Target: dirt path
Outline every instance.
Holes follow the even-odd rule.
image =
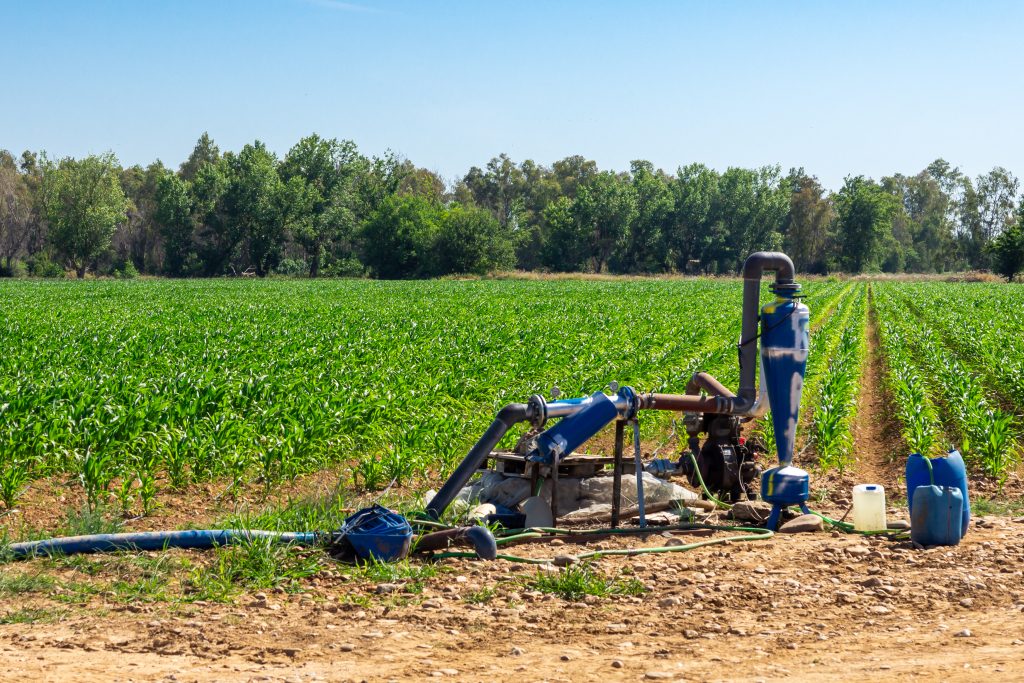
[[[884,386],[884,363],[881,353],[878,327],[872,295],[869,289],[866,337],[866,354],[862,368],[857,401],[857,410],[851,428],[853,439],[853,463],[845,473],[815,471],[812,477],[812,485],[816,490],[827,490],[829,499],[842,503],[850,501],[853,486],[860,483],[872,483],[884,485],[890,500],[902,495],[901,483],[906,449],[901,436],[898,422],[894,418],[890,398]]]
[[[997,518],[972,531],[959,547],[916,552],[904,544],[824,534],[781,536],[769,541],[640,558],[606,558],[598,566],[612,576],[625,570],[648,586],[645,596],[570,601],[533,590],[528,583],[533,571],[518,564],[453,561],[418,594],[391,598],[378,595],[373,585],[359,585],[332,574],[311,581],[307,595],[244,596],[234,605],[107,604],[101,595],[87,608],[74,608],[61,623],[0,625],[0,680],[107,681],[414,681],[435,679],[459,681],[617,681],[666,680],[705,681],[976,680],[985,677],[1007,680],[1024,679],[1024,524]],[[494,590],[492,599],[479,605],[468,599],[486,586]],[[654,546],[666,540],[657,535],[630,542]],[[552,552],[550,547],[524,548],[522,552]],[[0,614],[16,606],[6,598]]]
[[[867,354],[862,373],[858,397],[858,408],[851,430],[853,435],[855,460],[852,473],[862,482],[880,483],[889,488],[895,486],[902,474],[905,447],[899,429],[890,406],[890,399],[884,387],[884,362],[881,355],[878,325],[872,296],[869,289],[869,302],[867,320]]]

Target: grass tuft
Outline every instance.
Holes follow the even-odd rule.
[[[280,588],[288,592],[300,592],[302,588],[301,581],[318,573],[325,566],[322,554],[298,547],[281,544],[267,538],[254,537],[229,546],[212,550],[212,561],[193,570],[185,585],[190,599],[229,602],[244,589],[265,589]]]
[[[534,577],[528,580],[526,585],[534,590],[557,595],[567,600],[579,600],[587,596],[606,597],[614,595],[639,596],[646,592],[645,586],[636,578],[611,577],[593,568],[591,564],[585,563],[567,567],[556,574],[540,572]]]

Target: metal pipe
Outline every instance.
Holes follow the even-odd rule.
[[[754,404],[748,413],[743,419],[744,423],[749,421],[762,418],[768,411],[769,407],[769,403],[763,365],[759,369],[759,390]]]
[[[731,398],[718,396],[702,396],[671,394],[650,393],[641,395],[641,409],[650,410],[660,410],[678,412],[705,413],[729,413]]]
[[[613,484],[611,518],[611,528],[618,528],[621,506],[621,488],[623,460],[624,440],[625,421],[617,419],[616,423],[613,466]]]
[[[547,416],[551,418],[566,417],[576,414],[592,402],[592,398],[588,396],[583,398],[563,399],[547,403]],[[630,409],[629,401],[622,396],[615,394],[607,397],[613,403],[620,414],[624,416]]]
[[[506,406],[502,409],[486,431],[426,507],[426,511],[431,518],[437,520],[448,507],[475,472],[485,464],[488,457],[510,428],[517,423],[530,420],[530,410],[527,404],[515,403]]]
[[[761,280],[764,271],[775,271],[775,286],[793,286],[795,269],[791,260],[787,255],[779,252],[757,252],[746,259],[743,268],[744,283],[741,333],[739,346],[740,382],[738,394],[731,402],[730,410],[724,411],[731,414],[749,416],[757,400],[757,390],[755,382],[757,374],[757,333],[759,317]]]
[[[715,396],[735,397],[734,393],[723,385],[715,378],[707,372],[696,372],[690,379],[685,390],[687,395],[698,395],[701,389],[705,391],[710,395]]]
[[[644,472],[642,458],[639,422],[635,417],[632,421],[633,429],[633,436],[635,456],[635,472],[639,521],[640,528],[647,527],[645,515],[645,503],[643,483],[643,476]]]

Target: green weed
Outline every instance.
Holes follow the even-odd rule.
[[[40,593],[52,591],[57,581],[49,575],[25,572],[25,573],[0,574],[0,596],[18,595],[28,593]]]
[[[325,561],[319,553],[312,553],[305,549],[276,543],[270,538],[252,537],[231,545],[213,549],[210,563],[194,568],[186,583],[190,599],[227,602],[243,589],[262,589],[281,588],[289,592],[299,592],[302,588],[302,580],[316,574],[324,567]]]
[[[0,613],[0,625],[11,624],[23,624],[52,623],[60,620],[68,614],[67,610],[36,608],[25,608],[2,613]]]
[[[80,509],[71,509],[67,511],[56,535],[72,536],[98,534],[117,533],[120,529],[120,525],[112,519],[104,507],[97,504],[92,504]]]
[[[496,597],[496,590],[491,587],[485,587],[485,588],[475,591],[463,596],[463,600],[467,603],[472,604],[487,604]]]
[[[422,592],[426,580],[437,576],[441,570],[437,565],[414,562],[407,559],[396,562],[385,562],[372,559],[367,562],[361,563],[349,569],[349,574],[354,578],[373,583],[399,583],[403,585],[406,592],[417,593]]]
[[[534,577],[526,581],[526,585],[534,590],[557,595],[567,600],[579,600],[587,596],[605,597],[616,595],[638,596],[646,592],[645,585],[635,578],[610,577],[597,570],[589,562],[570,566],[556,573],[540,572]]]

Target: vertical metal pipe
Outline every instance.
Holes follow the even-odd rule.
[[[559,496],[558,492],[559,484],[559,457],[554,457],[551,467],[551,480],[552,484],[551,497],[551,502],[552,526],[557,528],[557,523],[559,511]]]
[[[624,440],[624,435],[626,422],[622,420],[616,420],[613,468],[613,482],[611,528],[618,528],[621,507],[621,491],[623,460]]]
[[[741,336],[739,349],[740,383],[736,398],[733,402],[733,408],[730,412],[734,414],[747,414],[756,402],[757,390],[755,384],[757,377],[757,333],[760,303],[761,278],[765,270],[775,271],[775,285],[792,285],[794,276],[794,267],[790,258],[781,252],[757,252],[747,258],[743,267],[744,282]]]
[[[640,436],[639,422],[637,418],[632,418],[635,458],[637,495],[640,527],[646,527],[644,494],[643,487],[643,469]]]

